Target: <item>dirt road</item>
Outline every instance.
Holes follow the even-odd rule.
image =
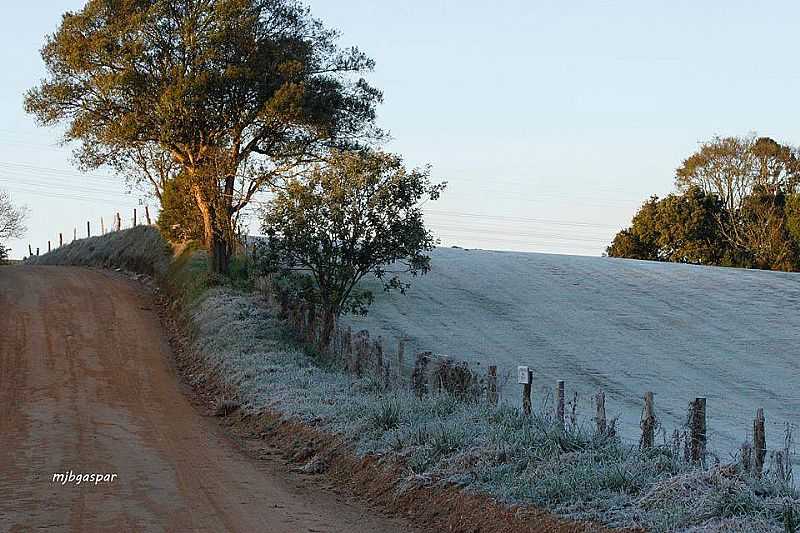
[[[15,266],[0,268],[0,531],[177,531],[241,532],[410,531],[404,524],[366,512],[359,506],[286,474],[281,464],[253,460],[245,455],[222,432],[214,420],[202,416],[185,397],[170,364],[170,350],[150,297],[132,282],[114,274],[80,268]],[[53,482],[53,475],[70,471],[74,474],[117,474],[113,482]]]

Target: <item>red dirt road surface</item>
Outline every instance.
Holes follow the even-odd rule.
[[[135,283],[113,274],[81,268],[15,266],[0,268],[0,532],[57,531],[92,532],[96,531],[321,532],[411,531],[406,524],[365,511],[359,505],[287,475],[282,465],[250,459],[228,439],[215,421],[200,414],[185,397],[171,364],[171,352],[150,296]],[[117,474],[114,482],[53,482],[54,474],[71,471],[75,474]]]

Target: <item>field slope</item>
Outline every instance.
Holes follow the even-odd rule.
[[[708,397],[710,448],[720,453],[722,460],[746,438],[757,406],[766,408],[769,449],[783,445],[783,422],[800,423],[800,396],[797,375],[800,340],[800,274],[795,274],[587,257],[438,248],[433,254],[433,271],[415,281],[407,296],[383,293],[375,283],[377,299],[367,318],[348,319],[357,327],[382,335],[392,347],[399,336],[409,337],[415,350],[429,350],[513,371],[519,363],[531,365],[536,373],[538,401],[542,401],[542,387],[551,392],[556,379],[566,379],[569,399],[576,388],[580,394],[578,410],[590,424],[592,395],[600,388],[606,390],[609,413],[620,415],[619,426],[625,436],[636,439],[643,393],[649,389],[655,393],[657,412],[668,434],[685,419],[688,401],[697,396]],[[507,396],[518,394],[513,381],[504,389]]]

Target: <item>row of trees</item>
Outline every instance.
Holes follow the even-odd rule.
[[[800,153],[797,148],[784,145],[765,137],[748,136],[740,137],[714,138],[685,160],[676,172],[677,192],[660,199],[654,196],[644,203],[635,216],[630,227],[619,232],[607,250],[609,256],[651,260],[791,271],[800,269]]]
[[[293,0],[90,0],[81,11],[65,13],[59,29],[47,39],[42,52],[48,76],[25,96],[25,107],[44,125],[66,125],[65,142],[76,142],[76,159],[84,170],[110,166],[136,184],[145,184],[161,202],[160,228],[172,239],[202,239],[208,249],[212,273],[226,276],[237,241],[237,226],[244,211],[262,191],[271,191],[274,199],[263,208],[263,228],[270,240],[264,259],[269,268],[286,272],[301,269],[313,275],[313,295],[329,320],[349,306],[360,307],[365,300],[353,288],[370,271],[385,280],[388,288],[404,286],[382,266],[389,263],[413,274],[426,271],[434,238],[424,226],[418,203],[424,198],[437,198],[443,186],[431,184],[428,169],[408,171],[399,157],[376,150],[386,136],[376,125],[376,108],[383,96],[362,77],[375,63],[357,48],[338,47],[337,34],[312,17],[308,8]]]

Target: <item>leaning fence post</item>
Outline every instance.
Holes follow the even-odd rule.
[[[757,477],[762,475],[766,453],[765,420],[764,412],[763,408],[758,408],[754,422],[753,437],[754,465],[754,471]]]
[[[640,424],[642,432],[640,440],[640,450],[648,449],[653,447],[655,434],[656,420],[654,413],[653,396],[653,392],[646,392],[644,396],[644,407]]]
[[[145,206],[145,213],[147,225],[151,225],[151,220],[149,210],[149,208],[146,204]]]
[[[59,233],[59,247],[63,246],[63,234],[61,233]]]
[[[556,419],[562,429],[565,427],[565,382],[562,380],[558,380],[556,390]]]
[[[596,430],[599,435],[603,435],[606,433],[607,425],[605,406],[605,396],[603,391],[599,390],[595,396],[596,408],[596,415],[595,419],[596,425]]]
[[[497,365],[490,365],[488,369],[487,386],[487,399],[490,405],[496,406],[498,401],[497,382]]]
[[[31,244],[28,245],[29,251],[29,257],[31,257],[33,256],[33,252]]]
[[[706,441],[706,398],[702,397],[697,397],[690,405],[689,427],[690,433],[690,459],[693,464],[700,464],[704,453]]]

